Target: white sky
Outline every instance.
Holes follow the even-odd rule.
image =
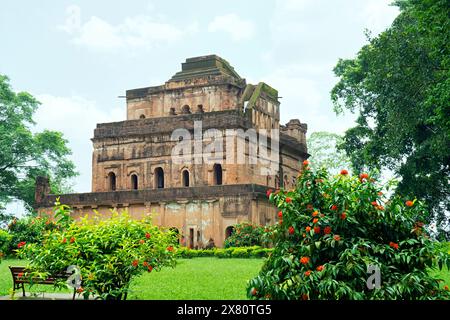
[[[73,151],[72,158],[81,174],[74,182],[75,192],[87,192],[91,190],[91,140],[96,123],[125,120],[125,100],[116,98],[128,89],[162,84],[178,71],[186,58],[214,53],[226,59],[250,83],[264,81],[280,91],[282,124],[295,117],[308,124],[308,135],[316,131],[329,131],[341,133],[353,125],[353,115],[336,117],[332,110],[330,91],[337,80],[331,71],[339,58],[352,58],[365,43],[364,28],[370,29],[374,36],[389,26],[398,13],[397,7],[389,6],[390,0],[303,0],[213,1],[209,0],[175,1],[88,1],[31,1],[18,0],[1,3],[0,11],[0,73],[8,75],[15,91],[29,91],[43,103],[34,117],[38,124],[36,130],[48,129],[62,131]]]

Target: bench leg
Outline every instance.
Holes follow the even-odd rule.
[[[23,282],[22,285],[23,297],[25,297],[25,293],[24,284]]]
[[[73,296],[72,300],[75,300],[76,293],[76,289],[74,288]]]

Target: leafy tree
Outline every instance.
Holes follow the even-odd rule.
[[[426,216],[427,212],[422,202],[416,199],[396,197],[388,200],[384,197],[381,187],[367,173],[351,177],[344,169],[339,175],[331,177],[323,168],[313,173],[306,161],[295,190],[271,193],[269,198],[281,211],[280,220],[275,235],[273,252],[263,266],[258,276],[248,283],[248,297],[254,299],[301,299],[372,300],[395,299],[404,300],[427,299],[450,299],[450,291],[429,273],[430,268],[437,267],[442,270],[444,264],[450,269],[450,255],[442,250],[439,242],[431,240],[424,228],[423,220]],[[374,284],[369,278],[368,270],[371,265],[380,269],[381,286],[377,288],[369,288],[368,284]]]
[[[6,76],[0,74],[0,208],[12,200],[23,200],[27,209],[31,211],[34,201],[35,178],[40,175],[50,177],[52,193],[61,193],[68,180],[77,175],[74,164],[67,157],[71,153],[66,141],[63,137],[62,133],[58,132],[45,130],[41,132],[33,133],[30,128],[34,124],[33,115],[40,103],[31,95],[26,92],[15,93],[12,89]]]
[[[337,146],[341,144],[343,140],[343,137],[337,134],[329,132],[322,131],[312,133],[309,139],[307,139],[308,151],[311,155],[309,159],[311,162],[311,167],[316,170],[323,167],[333,173],[338,173],[342,168],[346,168],[350,169],[351,165],[350,159],[343,150],[338,150]]]
[[[332,91],[331,95],[336,113],[341,113],[345,109],[359,113],[356,126],[347,131],[341,146],[351,158],[354,168],[360,171],[365,169],[386,167],[394,172],[401,180],[396,191],[400,194],[415,195],[425,200],[437,221],[436,221],[442,235],[449,219],[444,214],[450,210],[450,23],[450,8],[447,0],[404,0],[394,2],[402,10],[390,28],[374,38],[369,38],[369,43],[360,49],[355,59],[339,61],[333,71],[340,79]]]

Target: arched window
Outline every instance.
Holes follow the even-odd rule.
[[[116,189],[116,175],[112,172],[111,171],[108,175],[109,185],[109,190],[111,191],[115,191]]]
[[[190,109],[189,105],[184,105],[182,108],[182,114],[190,114],[190,112],[191,114]]]
[[[222,185],[222,166],[219,164],[215,164],[213,168],[214,180],[214,184],[217,185]]]
[[[139,118],[141,119],[145,119],[145,115],[143,114],[141,114]]]
[[[161,167],[157,167],[159,168],[156,168],[154,173],[155,177],[155,188],[164,188],[164,172],[162,168]]]
[[[185,187],[189,187],[190,183],[189,176],[189,171],[187,170],[183,170],[182,175],[182,186]]]
[[[236,229],[232,226],[228,226],[225,230],[225,239],[226,239],[231,236],[234,232],[234,229]]]
[[[138,188],[138,178],[137,174],[132,174],[131,177],[131,187],[133,190],[137,190]]]

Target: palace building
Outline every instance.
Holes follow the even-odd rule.
[[[92,192],[60,195],[60,202],[72,206],[74,218],[96,211],[102,215],[111,216],[111,207],[119,211],[125,209],[134,217],[139,218],[152,213],[154,224],[175,228],[183,235],[185,245],[191,247],[203,247],[213,239],[215,246],[222,246],[226,237],[230,235],[234,224],[245,221],[263,225],[276,223],[276,208],[267,201],[266,189],[292,188],[300,170],[302,161],[308,158],[306,138],[307,125],[296,119],[290,120],[286,125],[280,125],[280,102],[277,90],[262,82],[254,85],[245,82],[227,61],[215,55],[187,58],[180,71],[162,85],[136,89],[126,90],[127,119],[119,122],[97,124],[93,137],[92,172]],[[49,194],[48,178],[39,178],[36,183],[36,206],[40,212],[51,212],[57,195]],[[173,150],[185,150],[181,154]]]

